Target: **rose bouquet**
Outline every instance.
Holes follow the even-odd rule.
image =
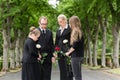
[[[56,46],[55,49],[54,55],[56,58],[56,60],[60,59],[58,57],[59,54],[65,57],[66,57],[67,64],[70,65],[71,60],[70,57],[66,56],[64,52],[62,51],[61,50],[59,46]],[[64,44],[66,49],[68,50],[69,48],[68,44],[68,40],[66,39],[64,39],[63,41],[63,45]]]

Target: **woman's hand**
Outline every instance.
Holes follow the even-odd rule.
[[[56,61],[55,57],[52,57],[52,62],[55,63]]]
[[[70,56],[68,55],[71,53],[67,52],[65,54],[66,56]]]

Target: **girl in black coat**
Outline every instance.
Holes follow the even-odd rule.
[[[39,65],[38,60],[40,60],[40,54],[39,56],[37,51],[36,44],[36,40],[37,42],[39,35],[40,37],[40,33],[39,30],[34,27],[31,27],[30,30],[30,32],[26,40],[25,41],[24,45],[24,49],[22,61],[22,80],[40,80],[40,75],[39,77],[40,73],[40,69]]]
[[[71,55],[71,62],[74,78],[75,76],[75,80],[82,80],[81,69],[81,62],[84,56],[84,42],[83,35],[81,29],[81,24],[79,18],[77,16],[73,16],[69,19],[69,23],[72,31],[71,36],[70,42],[71,46],[70,50],[66,53],[66,57],[67,56]]]

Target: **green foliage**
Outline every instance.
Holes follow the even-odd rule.
[[[13,0],[8,2],[3,2],[4,4],[3,9],[4,14],[2,14],[2,19],[4,20],[8,18],[9,17],[11,17],[12,22],[11,27],[12,25],[11,34],[10,32],[12,41],[16,38],[14,37],[18,37],[13,33],[18,32],[18,30],[21,30],[25,37],[27,35],[29,31],[29,27],[33,25],[37,27],[38,25],[38,20],[41,15],[42,17],[42,14],[44,14],[50,17],[52,20],[51,20],[52,22],[50,23],[48,28],[53,29],[55,30],[54,26],[57,24],[54,24],[55,20],[51,18],[53,18],[54,17],[57,11],[50,6],[47,2],[47,0],[23,0],[21,1],[17,0]],[[52,13],[53,14],[48,14],[48,13]],[[7,6],[8,5],[10,6]]]

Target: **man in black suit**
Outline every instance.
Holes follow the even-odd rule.
[[[41,35],[38,40],[38,44],[42,45],[41,46],[40,52],[42,56],[43,55],[47,53],[47,56],[45,58],[43,63],[42,64],[42,76],[41,74],[42,80],[51,80],[51,76],[52,64],[52,60],[54,59],[53,55],[54,49],[53,39],[53,35],[51,31],[48,29],[47,28],[48,21],[46,17],[42,16],[42,18],[41,16],[38,22],[39,26],[38,30],[39,29],[41,33]]]
[[[58,23],[60,27],[59,28],[56,33],[56,37],[55,46],[59,46],[61,51],[64,53],[67,52],[68,48],[69,46],[70,48],[69,44],[70,46],[70,38],[71,30],[68,24],[67,23],[67,19],[65,15],[61,14],[58,16]],[[73,76],[69,74],[68,70],[70,67],[71,66],[67,64],[67,57],[62,55],[63,54],[58,54],[58,61],[60,72],[60,80],[73,80]],[[68,40],[67,47],[66,44],[65,45],[63,41],[65,40]]]

